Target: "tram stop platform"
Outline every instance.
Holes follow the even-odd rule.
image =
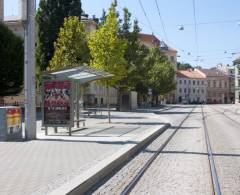
[[[72,132],[72,136],[68,136],[66,130],[59,128],[56,134],[53,129],[48,131],[48,135],[45,135],[45,131],[41,130],[41,121],[37,121],[37,140],[32,141],[14,142],[0,142],[0,173],[0,194],[16,194],[20,195],[35,194],[54,194],[58,195],[65,194],[81,194],[85,192],[94,184],[102,179],[129,158],[148,142],[169,127],[169,124],[159,122],[157,116],[152,113],[122,112],[112,112],[112,123],[108,124],[108,119],[107,112],[103,112],[101,116],[92,116],[86,119],[86,125],[79,130]]]

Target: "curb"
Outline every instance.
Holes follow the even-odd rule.
[[[159,127],[155,128],[152,129],[148,132],[132,141],[123,148],[118,151],[114,154],[104,160],[96,165],[96,166],[88,170],[82,174],[78,176],[49,193],[47,194],[52,195],[63,195],[67,194],[72,195],[80,195],[85,193],[89,190],[96,184],[100,181],[102,180],[113,171],[120,166],[135,154],[146,145],[153,141],[154,139],[160,135],[167,129],[170,127],[170,123],[166,123],[165,125],[160,128]]]

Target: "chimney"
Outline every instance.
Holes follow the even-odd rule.
[[[0,0],[0,22],[4,20],[4,0]]]

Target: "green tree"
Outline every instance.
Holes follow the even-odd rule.
[[[194,68],[188,63],[183,63],[177,62],[177,69],[180,70],[186,70],[192,68]]]
[[[126,41],[118,37],[119,28],[119,24],[117,18],[116,8],[116,4],[114,2],[109,9],[105,22],[94,32],[93,32],[88,41],[90,52],[92,59],[90,63],[90,66],[96,69],[108,72],[113,74],[115,76],[111,80],[107,79],[101,83],[107,86],[107,93],[109,93],[109,86],[118,86],[119,82],[125,75],[125,70],[124,66],[125,62],[124,56],[126,45]],[[109,109],[109,97],[108,99],[108,111]],[[109,113],[109,123],[110,121],[110,110]]]
[[[165,55],[161,52],[160,48],[156,47],[150,50],[147,61],[150,68],[148,73],[149,81],[149,85],[153,90],[153,95],[157,98],[159,94],[160,95],[164,95],[175,89],[175,84],[174,80],[175,74],[174,65],[170,63],[170,62]]]
[[[107,71],[108,72],[114,74],[114,78],[103,82],[107,85],[116,86],[121,79],[125,76],[125,70],[124,66],[125,62],[124,56],[126,45],[126,41],[118,37],[119,26],[118,24],[115,6],[112,4],[106,17],[106,21],[94,32],[90,35],[88,43],[89,44],[90,54],[92,58],[90,62],[90,66],[99,70]]]
[[[0,76],[0,95],[6,95],[12,93],[18,93],[22,88],[23,81],[24,59],[24,54],[23,41],[12,33],[5,25],[0,22]]]
[[[122,80],[120,84],[120,90],[135,90],[138,92],[142,91],[143,88],[137,87],[139,86],[143,86],[143,82],[145,81],[145,71],[146,73],[145,66],[146,68],[144,61],[145,57],[147,56],[148,50],[145,46],[141,45],[139,41],[139,35],[140,29],[138,25],[138,21],[134,20],[133,26],[132,28],[131,19],[131,14],[126,7],[123,10],[124,13],[123,16],[123,22],[119,33],[120,37],[126,39],[127,41],[127,46],[125,52],[124,57],[126,61],[125,68],[127,73],[126,75]]]
[[[60,28],[63,24],[65,17],[72,16],[76,16],[80,18],[82,13],[81,6],[81,0],[45,0],[40,0],[40,2],[36,17],[36,19],[38,30],[38,40],[37,45],[36,60],[37,64],[40,68],[40,70],[46,70],[49,65],[49,63],[53,56],[54,52],[54,42],[56,41],[58,33]]]
[[[57,40],[54,45],[55,50],[54,55],[51,61],[50,60],[50,65],[49,69],[51,70],[55,70],[68,67],[72,67],[80,64],[84,64],[89,62],[89,50],[87,44],[86,32],[85,32],[84,28],[84,24],[80,22],[79,18],[75,16],[65,18],[63,26],[60,30],[59,36]]]

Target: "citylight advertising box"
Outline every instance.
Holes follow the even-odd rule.
[[[0,107],[0,140],[11,140],[22,139],[22,125],[21,112],[21,108],[19,107],[8,106],[6,107]]]
[[[44,80],[43,83],[42,93],[43,101],[42,109],[43,119],[43,126],[48,127],[72,127],[73,125],[73,114],[72,87],[72,82],[67,80],[66,81],[62,80]]]

